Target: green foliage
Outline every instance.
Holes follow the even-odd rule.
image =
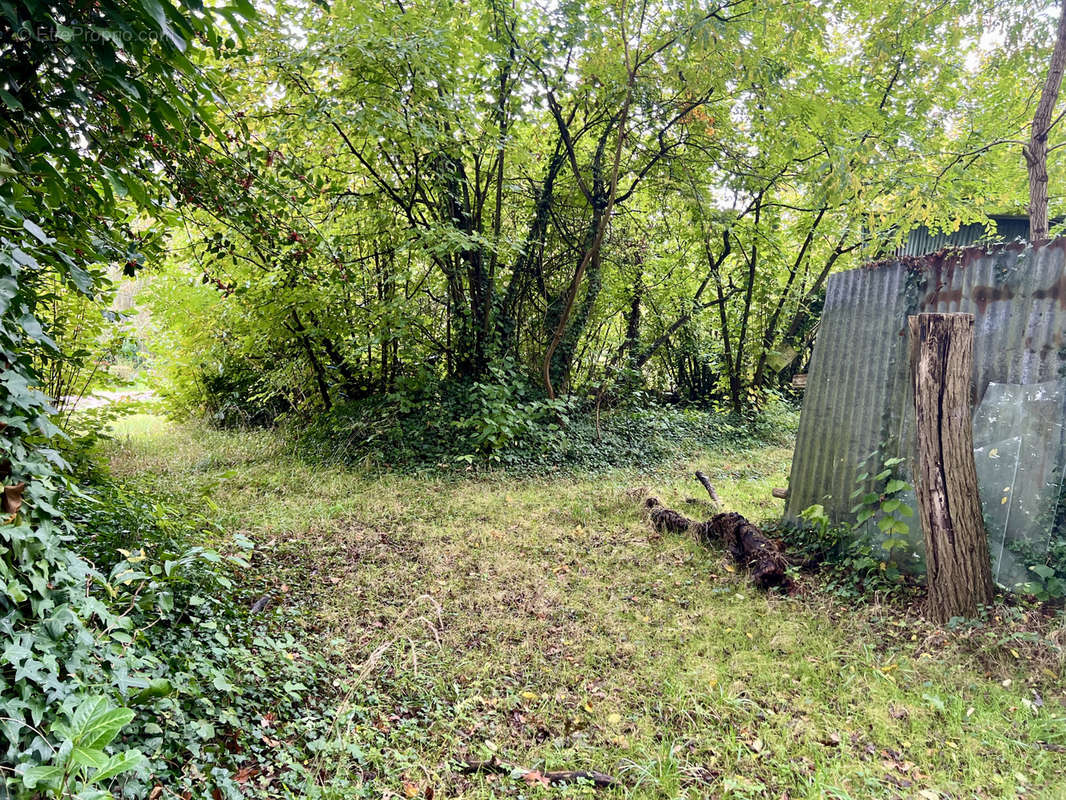
[[[596,3],[584,12],[572,4],[424,2],[412,5],[343,0],[326,11],[315,4],[280,4],[251,45],[262,57],[224,64],[235,111],[224,158],[195,146],[178,155],[169,177],[182,212],[165,277],[151,291],[154,310],[165,323],[157,349],[177,413],[205,412],[225,422],[266,422],[289,409],[311,414],[444,381],[505,388],[496,373],[515,370],[545,394],[544,361],[559,392],[622,402],[635,388],[708,406],[726,399],[734,413],[757,403],[764,390],[785,391],[809,357],[827,279],[833,272],[888,255],[914,225],[947,226],[981,219],[1024,195],[1025,170],[981,143],[1013,140],[1025,93],[1042,78],[1041,38],[1050,23],[1025,0],[1005,8],[971,0],[894,2],[874,7],[842,0],[811,6]],[[485,447],[513,436],[510,421],[488,411]],[[614,153],[619,159],[619,187],[610,189]],[[1010,47],[985,31],[1009,32]]]
[[[1032,576],[1030,580],[1016,587],[1020,591],[1032,595],[1041,602],[1054,601],[1061,602],[1066,596],[1066,538],[1062,534],[1062,526],[1057,524],[1053,529],[1045,551],[1044,542],[1033,542],[1016,541],[1008,543],[1008,549],[1020,559],[1022,563],[1029,564],[1028,569]]]
[[[51,735],[59,742],[49,763],[19,767],[16,771],[21,777],[23,786],[40,796],[78,800],[103,800],[113,796],[106,788],[113,779],[142,765],[144,758],[138,750],[130,749],[109,756],[108,747],[135,716],[135,712],[128,708],[115,708],[105,696],[89,696],[80,699],[77,705],[66,714],[66,718],[51,723]]]
[[[794,544],[813,561],[828,563],[830,579],[838,589],[847,585],[847,591],[867,596],[871,591],[896,591],[920,571],[922,544],[914,541],[910,523],[914,513],[907,495],[914,490],[899,476],[897,468],[904,462],[899,457],[880,460],[879,453],[873,453],[856,476],[856,488],[852,493],[854,521],[851,525],[831,526],[823,508],[817,505],[804,510],[800,515],[808,525],[806,529],[793,529],[788,532]],[[1016,591],[1030,595],[1040,602],[1058,601],[1066,596],[1066,541],[1058,534],[1062,527],[1057,525],[1046,542],[1010,541],[1006,547],[1021,563],[1028,564],[1031,579],[1014,587]]]
[[[805,555],[809,562],[824,564],[830,587],[843,597],[871,597],[874,593],[891,594],[899,592],[917,557],[913,543],[907,538],[910,528],[906,521],[914,513],[901,495],[912,488],[895,473],[903,458],[890,458],[881,463],[876,452],[866,462],[876,470],[864,469],[856,474],[856,489],[852,492],[854,524],[832,526],[823,506],[814,504],[799,514],[808,527],[789,529],[790,545]]]
[[[552,451],[564,445],[564,432],[569,423],[569,414],[577,410],[574,403],[561,399],[551,400],[539,398],[515,372],[494,367],[490,369],[489,381],[471,383],[465,399],[467,408],[460,418],[452,421],[462,447],[472,450],[460,457],[471,462],[478,455],[486,456],[491,460],[499,460],[501,451],[514,450],[527,443],[545,451]]]
[[[1031,576],[1029,580],[1013,587],[1018,591],[1029,594],[1043,602],[1051,601],[1061,603],[1066,597],[1066,484],[1061,484],[1057,505],[1053,513],[1046,515],[1050,518],[1043,521],[1050,529],[1045,540],[1041,537],[1030,541],[1016,539],[1006,542],[1006,548],[1020,564],[1026,565]]]
[[[876,474],[866,471],[859,472],[855,478],[857,487],[850,496],[856,503],[851,510],[855,517],[854,531],[857,535],[870,527],[868,523],[873,523],[882,537],[881,546],[890,562],[894,561],[894,552],[899,550],[902,557],[906,558],[905,550],[913,548],[913,543],[909,541],[910,526],[906,520],[913,517],[914,513],[903,494],[912,491],[912,487],[897,474],[895,468],[904,462],[902,458],[895,457],[884,460]],[[877,458],[876,453],[868,460],[869,464]]]
[[[447,381],[417,388],[404,386],[383,400],[375,399],[338,407],[332,413],[319,416],[312,425],[293,429],[298,448],[314,460],[368,463],[395,469],[464,466],[469,469],[496,466],[530,472],[557,467],[600,469],[611,466],[651,467],[690,445],[736,446],[745,443],[785,441],[794,432],[798,417],[796,410],[782,399],[768,402],[764,410],[738,416],[720,408],[715,410],[657,405],[649,399],[643,406],[602,411],[598,419],[594,404],[571,397],[547,401],[514,374],[509,383],[465,385]]]
[[[220,534],[204,519],[184,513],[107,481],[93,487],[90,493],[68,498],[62,509],[72,523],[92,535],[80,537],[77,550],[107,576],[102,599],[111,607],[125,610],[112,636],[140,655],[135,675],[114,674],[122,701],[131,708],[123,742],[143,752],[143,761],[121,779],[124,794],[143,797],[155,782],[200,796],[216,789],[225,798],[243,797],[237,775],[245,765],[271,762],[281,782],[295,788],[305,779],[301,763],[311,755],[305,744],[328,735],[332,723],[326,702],[333,697],[327,647],[310,648],[302,629],[303,613],[280,596],[265,614],[252,614],[253,584],[235,579],[249,571],[253,544],[239,535],[227,551],[189,542]]]
[[[828,589],[839,597],[850,599],[871,599],[876,592],[885,595],[897,593],[901,585],[901,575],[894,566],[890,567],[883,554],[852,526],[832,525],[822,505],[812,505],[799,514],[806,525],[785,527],[785,538],[789,551],[804,557],[810,566],[818,565],[822,568]]]
[[[5,77],[0,93],[0,393],[0,478],[5,490],[0,526],[0,624],[6,644],[0,658],[0,714],[4,733],[3,762],[63,770],[64,777],[92,781],[94,776],[68,760],[56,760],[42,727],[50,729],[58,710],[82,707],[82,698],[105,692],[122,694],[137,686],[147,657],[133,645],[135,624],[124,609],[109,602],[120,590],[69,546],[80,534],[61,513],[61,495],[75,491],[64,479],[68,466],[55,447],[60,433],[50,417],[54,401],[40,389],[68,386],[68,380],[49,380],[50,368],[69,374],[93,354],[71,342],[68,312],[53,316],[51,331],[46,314],[60,302],[79,307],[92,328],[92,304],[107,297],[107,268],[131,272],[159,251],[159,231],[152,233],[138,212],[162,212],[167,192],[156,183],[163,148],[191,136],[216,136],[208,109],[215,99],[209,71],[194,62],[201,46],[218,54],[236,45],[231,38],[253,11],[246,2],[217,15],[190,1],[181,11],[165,0],[96,3],[20,1],[0,7],[0,67]],[[33,773],[50,785],[49,773]]]
[[[1033,594],[1039,601],[1060,600],[1066,597],[1066,578],[1058,574],[1055,569],[1045,564],[1033,564],[1028,568],[1034,575],[1034,579],[1023,586],[1023,590]]]
[[[107,629],[86,630],[79,641],[67,642],[61,632],[48,643],[23,635],[8,646],[4,656],[34,678],[45,677],[49,662],[65,664],[85,690],[65,693],[49,707],[19,705],[39,698],[4,692],[4,727],[12,744],[29,736],[32,743],[18,758],[25,790],[71,791],[75,785],[90,798],[93,785],[114,778],[120,765],[124,789],[138,795],[146,793],[149,773],[170,785],[201,791],[204,774],[229,797],[240,796],[231,776],[241,764],[227,748],[227,737],[246,739],[248,751],[260,751],[258,727],[262,713],[319,730],[326,726],[310,694],[325,679],[323,652],[312,653],[291,634],[298,618],[286,611],[259,620],[249,615],[250,601],[233,580],[234,570],[247,571],[251,543],[237,536],[235,553],[184,543],[195,531],[188,516],[181,519],[164,507],[105,483],[85,492],[67,496],[58,510],[80,534],[76,543],[79,563],[93,562],[91,604]],[[106,751],[107,759],[79,751],[79,729],[90,720],[119,718],[104,697],[86,699],[88,691],[108,691],[136,710],[122,713],[122,725],[129,725],[120,748]],[[50,723],[52,737],[45,737],[41,726],[61,711],[70,717],[70,723]],[[112,740],[82,742],[84,750],[104,749]],[[134,744],[144,756],[123,753]],[[13,714],[28,710],[27,723]]]

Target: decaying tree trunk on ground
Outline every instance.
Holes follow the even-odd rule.
[[[737,512],[727,512],[713,516],[709,523],[710,528],[724,545],[731,556],[738,563],[748,567],[753,582],[761,589],[787,584],[788,580],[786,573],[788,563],[776,542],[769,539],[755,526]]]
[[[693,520],[675,510],[667,508],[655,497],[648,497],[644,503],[650,522],[656,530],[677,533],[691,532],[703,543],[721,543],[737,564],[749,569],[753,582],[762,589],[778,586],[788,586],[790,581],[786,573],[788,563],[779,546],[741,515],[735,512],[718,513],[705,522]],[[697,471],[696,475],[716,503],[721,502],[706,476]]]
[[[979,606],[992,602],[993,590],[989,551],[978,491],[972,437],[971,397],[974,315],[973,314],[922,314],[908,318],[910,337],[910,361],[914,391],[917,439],[917,464],[914,472],[920,520],[925,534],[928,596],[926,613],[931,620],[944,623],[954,616],[975,616]]]

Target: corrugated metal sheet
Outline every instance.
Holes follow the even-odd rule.
[[[1018,239],[1027,239],[1029,235],[1029,223],[1027,217],[1006,216],[989,216],[993,231],[990,235],[984,223],[974,223],[963,225],[957,230],[951,233],[933,232],[923,226],[909,232],[907,240],[896,252],[899,257],[920,256],[940,251],[948,247],[966,247],[988,242],[1008,242]]]
[[[951,250],[920,258],[903,259],[840,273],[829,278],[824,309],[810,366],[792,469],[786,517],[794,518],[809,505],[821,503],[834,523],[849,520],[857,468],[875,450],[884,456],[901,455],[910,463],[914,445],[913,404],[907,362],[906,317],[919,312],[967,312],[975,314],[975,410],[990,382],[1028,384],[1066,378],[1066,237],[1034,247],[1015,242],[988,250],[980,247]]]

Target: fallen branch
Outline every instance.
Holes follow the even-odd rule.
[[[703,522],[691,519],[677,511],[666,507],[655,497],[645,499],[645,509],[654,528],[660,532],[693,533],[699,541],[707,544],[717,542],[722,544],[735,562],[749,570],[753,581],[759,588],[765,589],[775,586],[789,586],[791,582],[786,573],[788,562],[777,543],[771,540],[738,512],[727,512],[716,514],[710,520]],[[721,506],[721,501],[706,475],[696,471],[696,476],[707,490],[713,501]]]
[[[721,507],[721,501],[716,491],[710,481],[707,475],[700,471],[695,471],[695,476],[705,488],[713,502]]]
[[[591,783],[597,788],[605,788],[618,785],[617,781],[611,776],[600,772],[579,770],[547,771],[531,770],[504,762],[495,757],[485,761],[465,759],[458,761],[459,771],[465,774],[486,773],[511,776],[531,784],[538,783],[555,786],[577,783],[582,781]]]
[[[1066,745],[1059,744],[1043,741],[1035,741],[1036,746],[1049,751],[1059,753],[1066,753]]]
[[[775,586],[787,586],[790,582],[786,573],[788,562],[776,542],[769,539],[755,526],[737,512],[729,512],[717,515],[710,520],[710,526],[735,561],[748,567],[753,581],[760,588],[765,589]]]

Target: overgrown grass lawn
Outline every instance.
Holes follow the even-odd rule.
[[[230,534],[244,533],[257,544],[251,584],[274,588],[283,603],[305,609],[305,631],[337,667],[337,740],[309,762],[340,797],[451,797],[540,796],[794,798],[1066,798],[1066,704],[1061,657],[1011,642],[1008,627],[963,633],[932,630],[903,609],[835,600],[807,578],[792,596],[766,595],[752,589],[720,553],[679,536],[656,536],[640,516],[641,487],[697,518],[711,513],[690,470],[707,470],[728,505],[756,521],[774,520],[782,508],[769,491],[786,483],[790,447],[695,453],[650,475],[616,471],[597,475],[528,477],[440,469],[423,475],[368,475],[356,469],[308,465],[270,433],[216,433],[139,416],[122,422],[110,452],[114,473],[182,507],[210,514]],[[551,787],[503,774],[462,774],[456,762],[493,756],[531,770],[582,769],[611,773],[619,788]]]

